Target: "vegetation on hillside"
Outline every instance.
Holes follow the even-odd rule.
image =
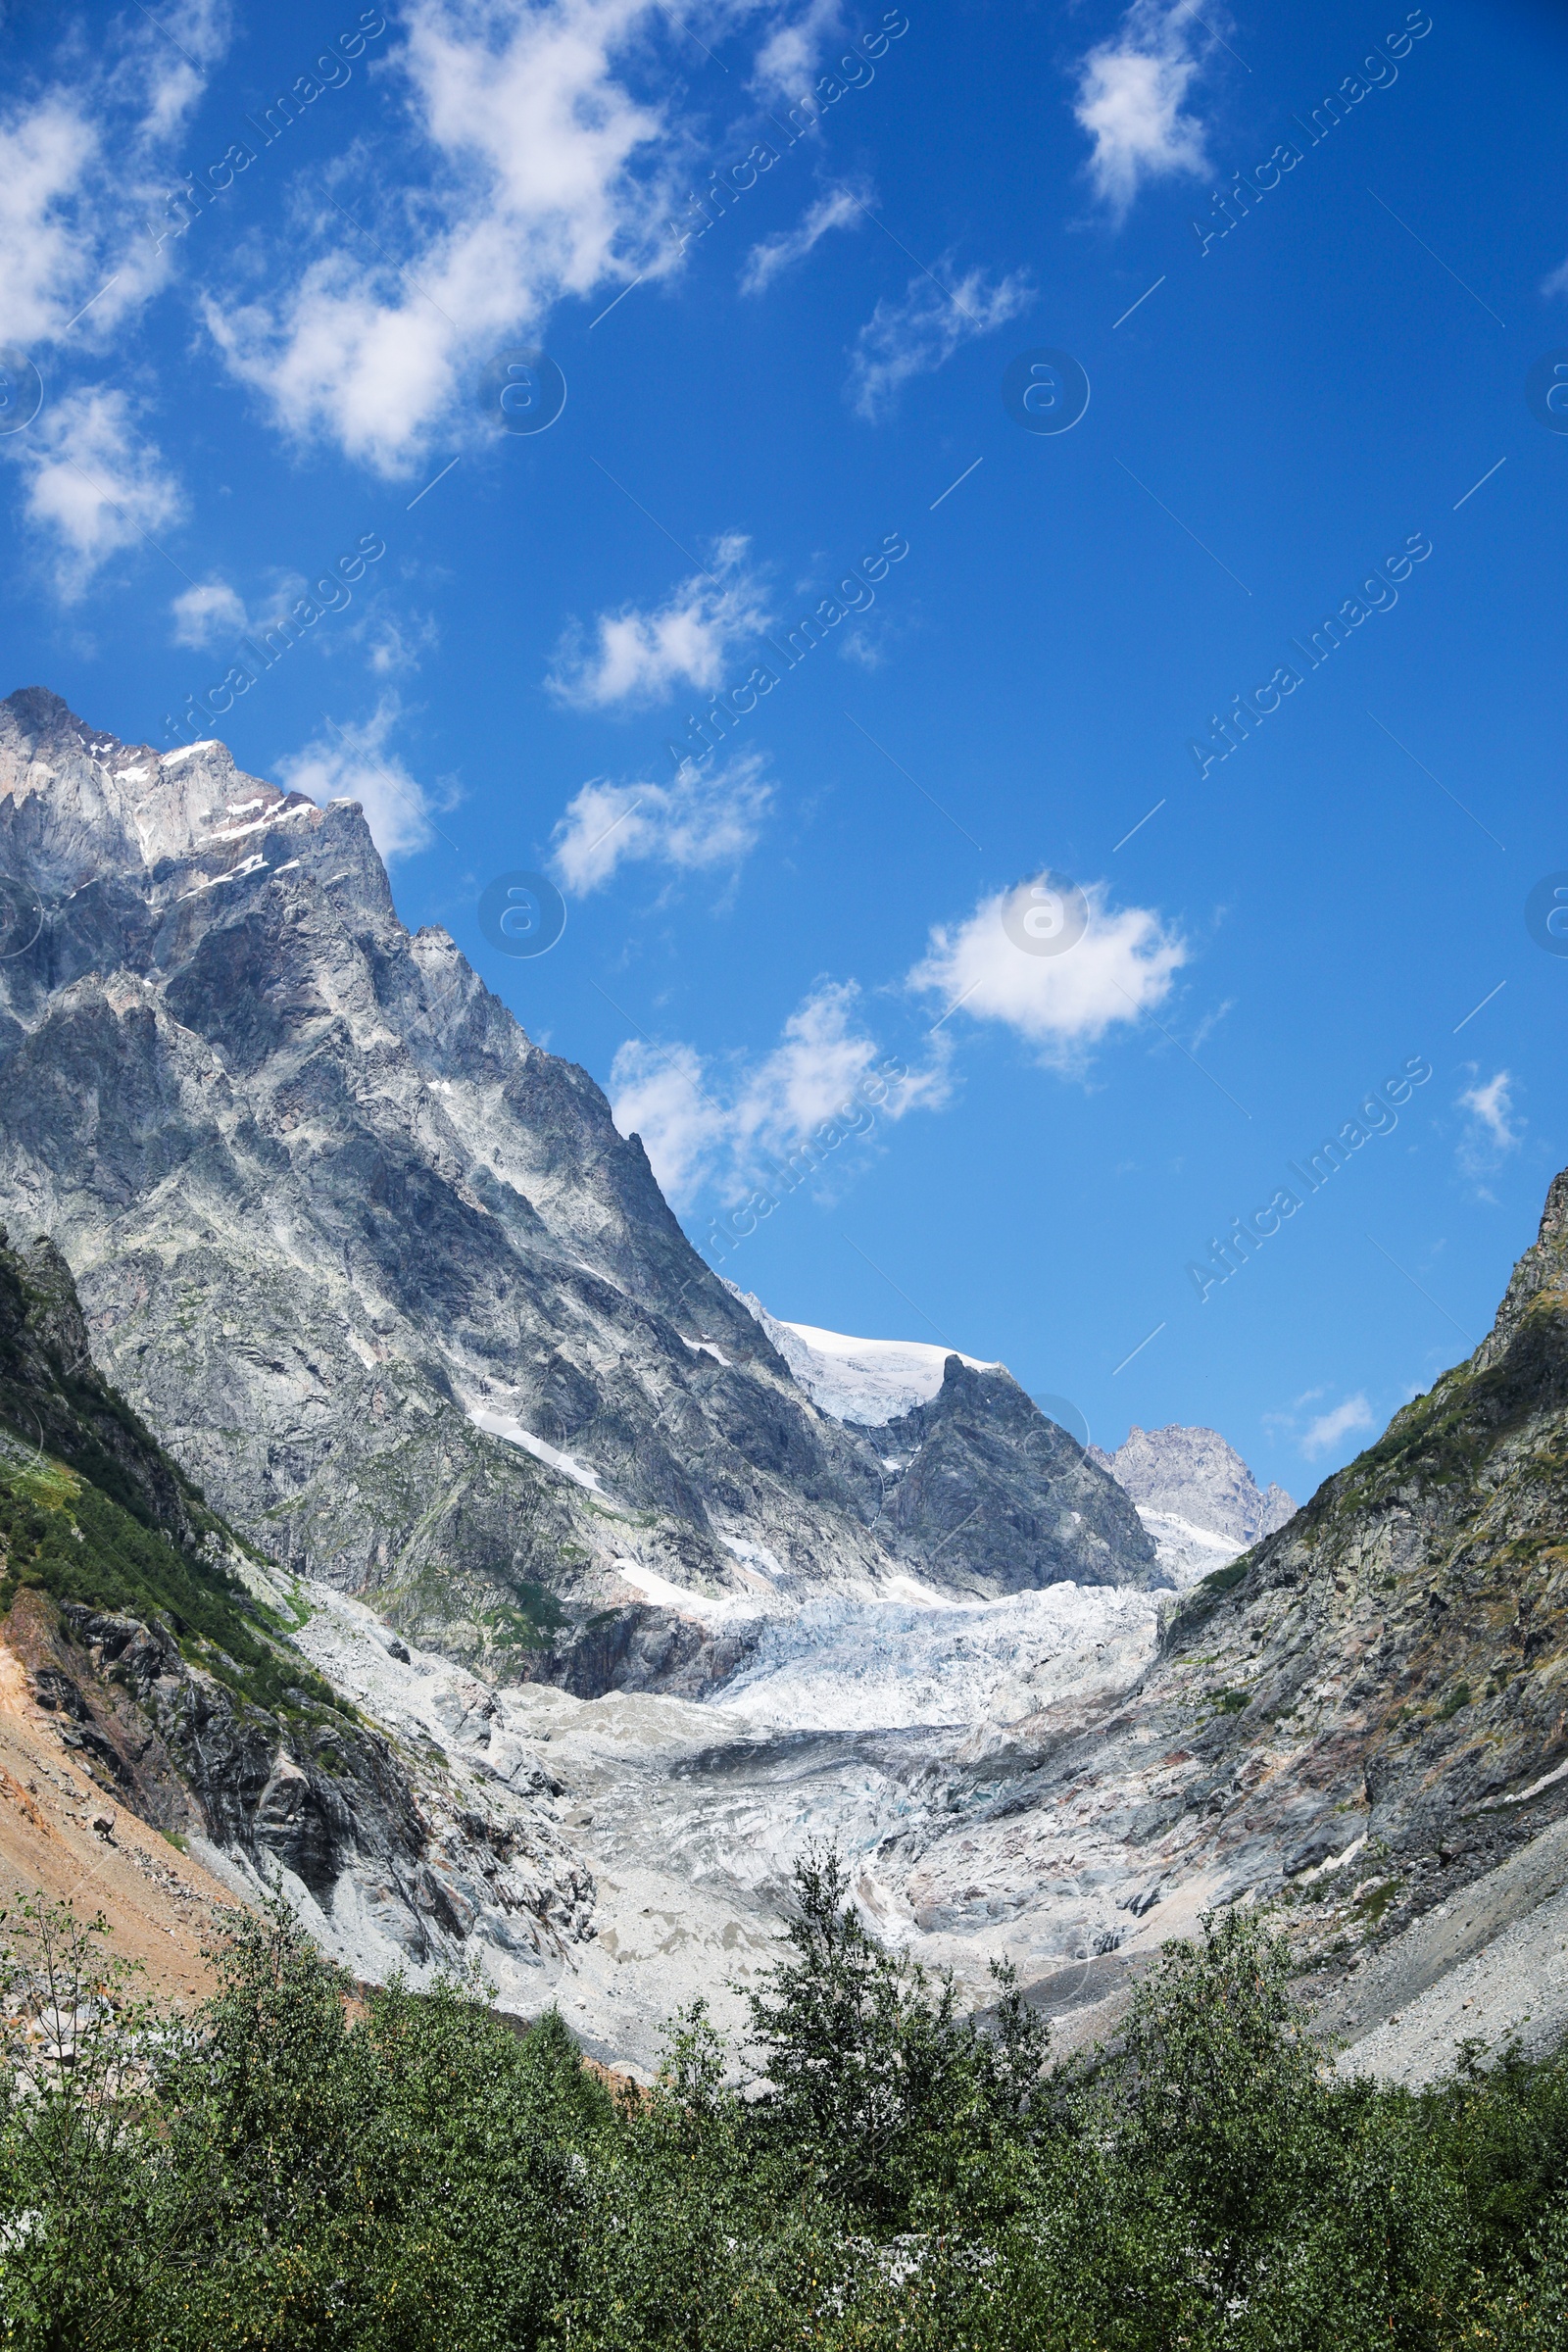
[[[125,1614],[169,1628],[187,1662],[209,1670],[240,1698],[275,1713],[317,1720],[335,1715],[351,1720],[355,1712],[304,1659],[275,1637],[282,1630],[212,1548],[181,1550],[165,1531],[140,1519],[74,1470],[52,1459],[18,1458],[0,1459],[0,1619],[8,1614],[20,1591],[40,1590],[56,1602]]]
[[[1336,2079],[1299,2029],[1282,1945],[1254,1916],[1221,1913],[1144,1984],[1114,2048],[1053,2064],[1042,2026],[1006,1982],[984,2019],[960,2014],[950,1987],[866,1936],[832,1855],[803,1865],[785,1955],[755,1998],[745,2049],[729,2050],[699,2008],[674,2021],[658,2084],[612,2096],[553,2014],[519,2037],[469,1984],[356,1996],[281,1913],[245,1923],[221,1956],[220,1991],[187,2021],[135,2004],[91,1932],[62,1913],[32,1910],[7,1921],[3,1985],[9,2064],[0,2104],[0,2333],[15,2346],[336,2352],[1164,2352],[1171,2346],[1556,2352],[1568,2338],[1568,2067],[1469,2051],[1453,2080],[1419,2095]]]

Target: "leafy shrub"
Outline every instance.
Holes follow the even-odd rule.
[[[7,2065],[0,2103],[0,2331],[9,2345],[139,2352],[1338,2352],[1558,2351],[1568,2332],[1568,2065],[1468,2047],[1453,2078],[1418,2094],[1339,2079],[1324,2068],[1288,1988],[1286,1948],[1255,1916],[1221,1912],[1143,1983],[1113,2045],[1049,2065],[1045,2029],[1005,1980],[985,2017],[960,2013],[951,1984],[877,1944],[858,1918],[843,1862],[828,1852],[802,1863],[784,1954],[753,2000],[748,2044],[732,2050],[700,2007],[672,2021],[658,2081],[611,2097],[553,2012],[519,2035],[471,1982],[360,1992],[307,1944],[283,1907],[242,1923],[217,1959],[219,1989],[189,2020],[136,2002],[128,1976],[103,1957],[101,1928],[36,1905],[0,1922]]]

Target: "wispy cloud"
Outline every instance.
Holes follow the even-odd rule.
[[[1309,1459],[1315,1459],[1326,1451],[1338,1447],[1346,1437],[1374,1428],[1375,1418],[1365,1394],[1357,1393],[1312,1420],[1298,1440],[1299,1451]]]
[[[846,185],[830,190],[808,209],[795,228],[774,234],[759,242],[749,251],[739,279],[742,294],[761,294],[780,273],[804,262],[823,236],[836,229],[860,227],[865,223],[864,206],[874,203],[874,191],[863,185],[854,189]]]
[[[1200,60],[1195,49],[1201,30],[1187,0],[1171,7],[1160,0],[1133,0],[1114,36],[1092,49],[1081,65],[1075,117],[1095,143],[1088,168],[1098,195],[1119,219],[1127,212],[1146,179],[1207,171],[1203,124],[1185,108]]]
[[[1484,1182],[1520,1144],[1524,1126],[1513,1100],[1514,1079],[1506,1068],[1484,1082],[1471,1064],[1472,1084],[1460,1092],[1456,1102],[1467,1115],[1458,1143],[1456,1156],[1461,1173],[1475,1184],[1483,1200],[1493,1199]]]
[[[944,1014],[1004,1024],[1056,1067],[1071,1068],[1113,1025],[1133,1023],[1165,1000],[1188,952],[1180,934],[1151,908],[1110,906],[1104,884],[1086,885],[1087,926],[1075,945],[1057,955],[1035,955],[1018,948],[1003,920],[1014,893],[1000,892],[982,899],[969,916],[956,924],[933,926],[927,954],[908,975],[907,986],[938,1001]]]
[[[784,17],[771,28],[760,52],[755,72],[756,83],[764,94],[795,97],[813,80],[826,48],[845,28],[843,0],[807,0],[807,5],[793,19]]]
[[[121,358],[125,322],[167,279],[171,263],[140,230],[147,194],[172,169],[175,142],[228,40],[229,10],[216,0],[170,0],[161,30],[139,15],[103,13],[88,43],[68,17],[62,18],[55,75],[11,76],[18,94],[0,105],[0,312],[6,338],[28,349],[45,381],[44,407],[35,420],[3,447],[18,475],[26,518],[44,544],[46,565],[64,602],[79,600],[110,557],[174,518],[182,502],[171,470],[137,421],[123,382],[73,388],[82,359],[111,346]]]
[[[852,359],[848,391],[856,413],[873,422],[890,414],[905,383],[916,375],[934,372],[964,343],[994,330],[1021,312],[1034,297],[1025,274],[1012,272],[991,282],[978,267],[954,282],[950,257],[944,256],[933,277],[922,274],[910,280],[903,301],[879,301],[870,319],[861,327]]]
[[[209,580],[185,591],[172,602],[174,644],[202,651],[232,640],[246,631],[249,621],[245,602],[229,584],[220,580]]]
[[[1520,1133],[1511,1124],[1513,1109],[1511,1092],[1513,1081],[1508,1070],[1502,1070],[1484,1083],[1478,1082],[1462,1092],[1458,1099],[1461,1106],[1471,1113],[1480,1130],[1497,1151],[1506,1151],[1516,1147]]]
[[[397,756],[388,750],[387,741],[401,714],[395,696],[385,696],[368,719],[340,726],[276,763],[281,783],[322,804],[341,798],[360,802],[377,849],[387,861],[427,848],[431,835],[428,795]]]
[[[612,1111],[622,1134],[639,1133],[662,1188],[675,1206],[686,1208],[707,1193],[731,1201],[765,1179],[768,1166],[786,1158],[830,1120],[883,1057],[883,1051],[862,1017],[855,984],[820,982],[788,1018],[777,1046],[757,1060],[705,1058],[689,1045],[629,1042],[615,1055],[612,1081]],[[918,1107],[936,1107],[947,1096],[946,1065],[938,1054],[922,1072],[911,1073],[892,1087],[877,1115],[897,1120]]]
[[[730,649],[765,625],[767,610],[759,581],[746,565],[749,542],[741,535],[728,535],[715,546],[710,569],[679,584],[662,605],[650,609],[629,605],[598,616],[590,631],[570,628],[558,649],[547,684],[557,699],[583,710],[655,705],[682,686],[709,693],[723,683]]]
[[[773,796],[761,755],[747,753],[707,775],[690,763],[668,787],[651,783],[591,781],[575,795],[554,830],[553,866],[566,888],[582,897],[606,885],[623,863],[652,861],[686,872],[738,866],[754,846]]]

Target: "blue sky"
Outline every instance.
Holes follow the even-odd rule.
[[[1568,963],[1526,929],[1531,889],[1568,864],[1562,773],[1565,434],[1526,398],[1531,369],[1568,346],[1568,217],[1559,188],[1568,17],[1522,1],[1285,9],[727,3],[674,13],[634,0],[420,0],[374,10],[176,0],[152,11],[6,9],[0,185],[9,408],[3,468],[7,685],[49,684],[94,723],[156,746],[220,733],[250,771],[366,802],[408,924],[443,924],[536,1038],[587,1066],[645,1141],[689,1233],[719,1269],[792,1320],[956,1345],[1075,1404],[1107,1446],[1132,1423],[1209,1422],[1298,1495],[1480,1336],[1568,1146],[1559,1047]],[[563,937],[537,957],[500,953],[477,920],[486,886],[514,871],[544,874],[566,904]],[[1070,354],[1091,394],[1069,430],[1026,430],[1003,403],[1004,375],[1039,351]],[[544,431],[501,429],[508,360],[538,348],[565,379],[565,407]]]

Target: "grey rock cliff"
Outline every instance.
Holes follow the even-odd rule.
[[[1122,1488],[1064,1431],[1045,1417],[1003,1367],[976,1370],[950,1353],[938,1396],[876,1431],[885,1458],[902,1463],[885,1511],[890,1540],[913,1570],[950,1588],[988,1596],[1059,1582],[1159,1586],[1169,1581],[1156,1565],[1155,1548]]]
[[[282,1880],[322,1939],[363,1974],[460,1965],[476,1950],[511,2002],[539,2006],[550,1972],[593,1935],[594,1880],[556,1825],[554,1781],[529,1749],[500,1759],[447,1758],[425,1741],[399,1743],[320,1679],[291,1639],[309,1605],[245,1552],[91,1363],[70,1273],[46,1241],[13,1251],[0,1228],[0,1601],[4,1645],[24,1666],[34,1704],[106,1793],[169,1835],[195,1838],[213,1870],[249,1896]]]

